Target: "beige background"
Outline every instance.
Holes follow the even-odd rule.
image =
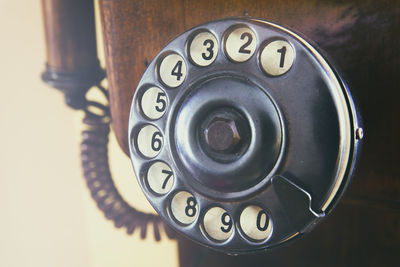
[[[44,68],[45,54],[40,5],[40,1],[24,0],[26,1],[0,0],[0,72],[1,82],[0,117],[0,266],[60,267],[145,266],[178,266],[176,241],[167,241],[164,234],[162,243],[155,243],[150,228],[147,240],[140,240],[138,231],[129,237],[123,230],[114,228],[111,222],[107,221],[97,209],[90,197],[82,177],[78,149],[79,139],[80,113],[72,111],[65,106],[61,93],[52,89],[40,81],[40,74]],[[111,150],[111,164],[117,185],[128,201],[138,203],[142,209],[152,210],[141,192],[133,174],[129,160],[112,139]]]

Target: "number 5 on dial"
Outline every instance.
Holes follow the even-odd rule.
[[[168,104],[168,100],[166,95],[164,91],[161,89],[157,87],[149,87],[151,88],[147,89],[141,98],[140,105],[143,112],[145,116],[152,120],[155,120],[161,118],[164,114],[167,108]]]

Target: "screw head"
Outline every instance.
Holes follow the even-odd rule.
[[[234,120],[220,117],[216,117],[209,123],[204,132],[207,145],[213,150],[220,153],[228,153],[232,151],[239,142],[241,138],[239,131]]]

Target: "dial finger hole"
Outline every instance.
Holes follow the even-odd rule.
[[[206,31],[202,31],[204,32],[197,33],[191,41],[189,45],[189,49],[188,50],[190,58],[194,64],[203,67],[208,66],[213,63],[217,56],[219,49],[218,42],[214,35]]]
[[[249,238],[256,241],[262,241],[266,239],[271,235],[272,231],[272,224],[266,211],[260,207],[254,205],[250,205],[245,208],[242,212],[240,216],[240,227],[244,234]]]
[[[140,104],[143,114],[148,118],[152,120],[154,120],[158,119],[162,117],[166,111],[168,106],[168,99],[165,92],[161,89],[157,87],[149,87],[144,93],[141,98]]]
[[[152,191],[158,194],[163,195],[169,192],[171,189],[173,185],[174,181],[174,176],[173,172],[170,167],[166,163],[159,161],[152,164],[147,173],[147,182],[149,186]]]
[[[292,67],[295,57],[295,49],[291,46],[289,42],[282,40],[277,40],[269,43],[264,47],[260,55],[260,64],[262,68],[268,75],[275,76],[283,75],[285,73]]]
[[[233,222],[231,216],[223,208],[217,207],[213,207],[207,211],[204,217],[203,222],[203,226],[206,233],[209,236],[214,240],[222,242],[228,239],[232,235],[233,229]]]
[[[171,53],[163,58],[159,65],[158,71],[159,77],[162,83],[163,83],[169,87],[174,88],[180,86],[184,81],[186,77],[187,67],[186,69],[186,64],[184,60],[179,54]]]
[[[139,131],[136,142],[139,152],[144,156],[149,158],[153,158],[158,155],[163,145],[163,136],[160,130],[156,127],[152,125],[146,125]]]
[[[170,206],[172,215],[174,219],[183,224],[186,225],[193,223],[197,217],[198,212],[198,208],[197,201],[193,195],[185,191],[181,191],[176,194],[173,198]]]
[[[243,26],[237,27],[231,31],[229,33],[226,38],[225,43],[225,51],[227,55],[232,61],[237,62],[244,62],[250,59],[254,53],[256,49],[257,43],[256,35],[250,28]]]

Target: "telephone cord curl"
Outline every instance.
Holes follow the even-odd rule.
[[[175,238],[175,234],[171,228],[163,222],[159,216],[154,214],[141,212],[137,210],[128,204],[119,193],[115,185],[110,171],[108,155],[108,137],[110,130],[110,121],[109,108],[106,106],[97,102],[87,101],[83,122],[86,128],[82,133],[81,154],[81,158],[84,176],[92,197],[96,202],[98,207],[104,214],[106,218],[114,222],[115,227],[120,228],[126,228],[127,234],[132,234],[136,228],[140,228],[141,238],[145,239],[148,225],[152,224],[155,238],[158,242],[161,238],[160,233],[160,227],[163,226],[166,234],[170,239]],[[101,110],[103,114],[99,115],[89,110],[91,106]],[[107,96],[106,90],[102,87],[98,86],[99,89]]]

